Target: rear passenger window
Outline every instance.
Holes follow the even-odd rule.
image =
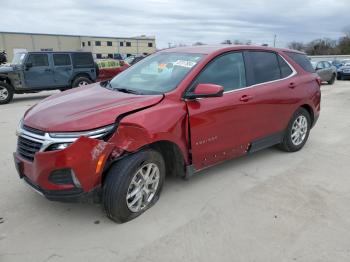
[[[49,66],[48,57],[48,55],[46,54],[30,54],[27,62],[32,64],[33,67],[48,66]]]
[[[276,54],[272,52],[255,51],[251,51],[250,54],[254,76],[254,84],[257,84],[271,81],[276,80],[281,78],[280,70],[279,65]]]
[[[281,73],[281,77],[282,79],[287,77],[291,75],[293,72],[293,71],[284,59],[278,55],[278,60],[280,68]]]
[[[57,66],[62,66],[71,65],[70,56],[67,54],[53,54],[54,65]]]
[[[73,53],[72,55],[73,63],[74,67],[94,67],[94,63],[93,58],[91,53]]]
[[[289,57],[306,71],[312,73],[316,72],[315,71],[311,64],[310,60],[309,59],[305,54],[292,52],[286,51],[288,52],[285,52]]]
[[[201,83],[208,83],[220,85],[224,87],[224,91],[228,91],[237,89],[245,87],[246,85],[245,67],[244,63],[243,54],[238,52],[236,53],[231,53],[223,55],[217,58],[210,63],[200,74],[195,81],[193,87]]]

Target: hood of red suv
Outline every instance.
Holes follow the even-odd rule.
[[[102,88],[98,83],[87,87],[77,88],[58,94],[48,97],[29,110],[25,115],[23,120],[23,124],[30,127],[47,132],[69,132],[89,130],[112,124],[113,124],[119,115],[135,110],[140,109],[154,105],[162,101],[163,95],[135,95]]]

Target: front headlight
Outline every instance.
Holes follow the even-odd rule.
[[[112,131],[115,125],[111,125],[100,128],[93,130],[86,131],[80,132],[65,132],[49,133],[49,136],[53,138],[62,139],[67,139],[71,140],[72,139],[76,139],[82,136],[84,136],[92,138],[99,138],[103,137],[109,133],[111,131]]]
[[[62,150],[67,148],[68,147],[81,136],[85,136],[90,138],[101,139],[106,137],[113,131],[115,127],[114,123],[113,125],[111,125],[96,129],[87,131],[79,132],[59,132],[51,133],[47,134],[52,138],[51,142],[52,141],[51,145],[47,147],[46,151]]]
[[[62,150],[67,148],[71,143],[55,143],[57,144],[53,144],[49,146],[46,150],[47,151]]]

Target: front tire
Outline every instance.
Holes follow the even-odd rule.
[[[121,160],[114,164],[108,172],[107,176],[103,184],[103,188],[102,199],[104,208],[108,217],[118,223],[123,223],[131,220],[140,215],[153,205],[158,199],[164,182],[165,174],[165,164],[163,158],[160,153],[154,150],[142,150]]]
[[[328,82],[329,85],[333,85],[335,82],[336,76],[334,73],[332,77]]]
[[[81,87],[92,83],[92,82],[89,78],[85,77],[77,77],[77,78],[73,80],[72,85],[73,88],[77,87]]]
[[[6,104],[13,100],[14,91],[12,86],[6,83],[2,82],[0,82],[0,104]]]
[[[303,108],[299,108],[294,114],[289,123],[282,142],[280,145],[281,149],[288,152],[295,152],[300,150],[305,144],[308,138],[311,126],[311,118],[309,112]]]

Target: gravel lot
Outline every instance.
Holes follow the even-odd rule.
[[[308,142],[302,151],[295,153],[285,153],[273,148],[261,151],[250,156],[230,161],[202,172],[188,181],[172,178],[167,179],[160,201],[142,216],[126,224],[115,224],[106,218],[100,205],[84,204],[67,204],[48,201],[27,187],[18,177],[13,164],[12,153],[16,147],[15,129],[19,120],[27,108],[53,92],[17,96],[11,104],[0,106],[0,261],[94,261],[183,261],[243,261],[279,262],[284,261],[350,261],[350,81],[339,81],[333,86],[322,85],[322,112],[318,123],[312,131]]]

